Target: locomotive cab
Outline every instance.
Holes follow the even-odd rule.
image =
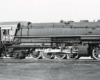
[[[12,28],[10,27],[3,27],[1,28],[1,32],[2,40],[0,41],[13,41]]]

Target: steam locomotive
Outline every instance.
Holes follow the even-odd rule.
[[[16,59],[22,59],[28,57],[26,56],[31,56],[35,58],[42,59],[42,58],[53,59],[57,58],[60,59],[78,59],[82,56],[91,56],[91,58],[98,60],[100,60],[100,20],[99,20],[96,22],[90,22],[87,20],[82,20],[79,22],[70,21],[64,22],[66,21],[61,21],[58,23],[40,23],[22,22],[1,22],[0,25],[0,55],[1,57],[6,56],[13,57]],[[84,52],[85,51],[87,52]]]

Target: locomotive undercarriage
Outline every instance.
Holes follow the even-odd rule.
[[[23,59],[27,57],[32,57],[36,59],[45,59],[43,58],[48,59],[78,59],[82,56],[91,56],[91,58],[95,59],[100,60],[100,56],[99,49],[100,49],[98,44],[100,43],[97,39],[97,41],[93,40],[92,41],[84,39],[82,41],[79,37],[73,38],[75,39],[71,38],[63,38],[59,37],[61,38],[44,38],[46,39],[42,38],[43,39],[39,38],[36,38],[35,41],[36,42],[30,42],[30,45],[29,42],[25,42],[22,40],[20,39],[22,38],[15,39],[16,41],[12,43],[13,42],[3,42],[4,45],[2,49],[3,49],[1,55],[3,57],[14,57],[16,59]],[[80,46],[86,47],[84,46],[87,45],[85,50],[88,52],[86,54],[82,53],[81,55],[82,50],[80,50]],[[26,39],[28,38],[24,38],[22,39]],[[34,38],[30,38],[28,39],[32,39]],[[43,41],[38,41],[41,40]],[[37,42],[36,40],[37,39]]]
[[[70,50],[64,49],[63,50],[59,49],[47,48],[35,48],[31,49],[33,48],[25,49],[14,49],[13,51],[13,48],[9,48],[8,50],[2,52],[4,53],[2,55],[6,57],[9,57],[7,56],[21,59],[27,57],[32,57],[36,59],[44,59],[42,58],[51,59],[57,59],[55,58],[60,59],[64,59],[73,58],[73,59],[77,57],[78,53],[77,50],[73,51],[72,53],[71,49],[72,51],[72,47]]]
[[[29,45],[29,43],[28,44],[26,43],[18,42],[17,45],[13,43],[6,43],[4,42],[5,44],[2,49],[3,49],[1,55],[3,57],[14,57],[16,59],[23,59],[27,57],[33,57],[35,59],[78,59],[82,56],[91,56],[91,58],[95,59],[100,60],[100,52],[99,54],[100,48],[98,44],[92,44],[96,42],[98,43],[98,41],[83,41],[76,38],[75,40],[74,38],[74,41],[70,39],[71,40],[66,40],[65,38],[63,39],[59,38],[61,39],[56,38],[58,39],[52,39],[51,43],[47,42],[35,42],[30,43],[32,45]],[[84,45],[88,45],[86,49],[86,50],[88,53],[86,54],[82,53],[84,54],[79,54],[83,51],[80,50],[80,46],[84,46],[85,47]],[[20,39],[19,41],[21,41]]]
[[[78,48],[74,46],[71,45],[70,47],[68,43],[67,45],[64,43],[49,43],[52,45],[44,45],[42,42],[42,45],[36,45],[36,42],[35,45],[24,45],[26,44],[22,45],[24,44],[16,45],[8,45],[10,46],[6,45],[2,48],[4,49],[2,52],[1,56],[9,57],[7,56],[11,57],[20,58],[20,59],[31,56],[34,58],[40,59],[44,58],[49,59],[57,59],[55,58],[60,59],[66,59],[70,58],[75,59],[73,58],[78,58]]]
[[[27,48],[23,47],[19,46],[21,47],[19,49],[17,45],[16,47],[11,46],[7,47],[8,46],[4,46],[1,54],[1,57],[14,57],[15,59],[19,58],[17,59],[23,59],[27,57],[32,57],[36,59],[44,59],[42,58],[51,59],[78,59],[80,57],[78,53],[78,48],[74,46],[75,47],[71,46],[67,46],[63,47],[59,46],[59,48],[57,47],[42,47],[38,48],[34,47],[35,48],[31,47],[25,47]]]

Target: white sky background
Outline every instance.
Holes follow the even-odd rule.
[[[42,22],[59,22],[61,20],[67,21],[71,20],[78,21],[85,19],[89,19],[87,20],[91,21],[100,19],[100,0],[0,0],[0,22],[13,21],[29,21],[34,23],[35,21],[35,23]]]

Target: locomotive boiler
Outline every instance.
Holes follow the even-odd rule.
[[[0,56],[9,56],[11,57],[23,59],[24,58],[31,55],[32,57],[40,59],[44,58],[55,59],[55,58],[62,59],[77,59],[81,57],[82,56],[91,56],[91,58],[95,59],[100,60],[100,24],[100,20],[99,20],[96,22],[90,22],[87,20],[81,20],[80,22],[76,22],[72,21],[64,22],[62,21],[58,23],[40,23],[22,22],[4,22],[0,23],[0,54],[1,52]]]

